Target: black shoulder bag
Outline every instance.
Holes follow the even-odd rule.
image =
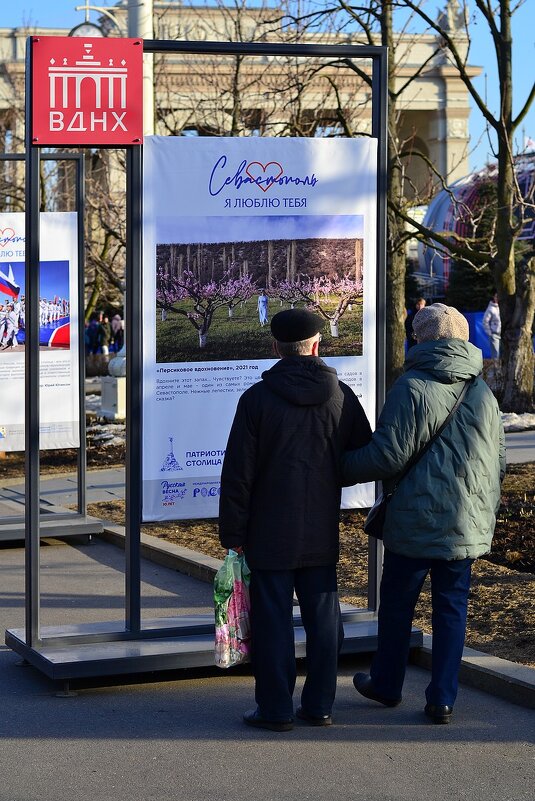
[[[424,446],[411,457],[404,468],[398,476],[392,489],[387,493],[381,493],[378,497],[368,513],[364,526],[365,533],[378,539],[382,539],[387,506],[402,480],[441,434],[448,424],[461,403],[470,384],[476,379],[472,378],[470,381],[466,381],[453,407],[444,421],[431,438]]]

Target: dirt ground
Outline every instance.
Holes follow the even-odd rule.
[[[535,489],[535,464],[511,466],[505,481],[492,554],[487,558],[478,559],[474,565],[467,628],[467,646],[519,663],[535,666]],[[339,565],[339,581],[341,600],[358,606],[366,606],[368,539],[362,530],[364,513],[347,511],[341,513],[341,557]],[[143,527],[144,532],[194,550],[223,559],[224,552],[219,544],[217,533],[217,520],[202,519],[163,524],[151,524]],[[98,503],[90,506],[89,513],[108,520],[122,523],[124,518],[123,503]],[[415,624],[430,633],[430,602],[429,585],[427,581],[416,609]]]

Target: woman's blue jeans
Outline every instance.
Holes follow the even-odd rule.
[[[464,644],[472,559],[453,561],[434,559],[415,559],[402,556],[385,549],[378,618],[378,649],[373,659],[371,670],[373,685],[377,692],[387,698],[396,699],[401,697],[408,656],[414,609],[427,574],[431,574],[432,600],[432,630],[433,636],[431,681],[426,690],[426,699],[429,704],[454,706],[458,687],[458,675]]]

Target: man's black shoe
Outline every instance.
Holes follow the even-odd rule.
[[[374,689],[371,677],[367,674],[363,673],[356,673],[353,679],[353,683],[356,689],[360,694],[369,699],[380,703],[388,707],[394,707],[400,704],[401,700],[401,697],[394,699],[387,698],[378,694]]]
[[[332,719],[331,715],[315,716],[311,715],[304,711],[302,707],[298,707],[296,711],[296,717],[305,722],[311,725],[316,726],[328,726],[332,725]]]
[[[424,710],[425,714],[436,724],[448,724],[451,719],[453,711],[453,707],[446,705],[435,705],[427,703]]]
[[[257,709],[247,711],[243,716],[243,720],[245,724],[254,727],[266,729],[273,731],[283,732],[292,730],[294,726],[293,718],[281,721],[274,721],[262,717]]]

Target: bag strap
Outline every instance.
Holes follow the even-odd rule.
[[[393,489],[387,494],[392,495],[396,490],[401,481],[418,461],[421,459],[424,454],[438,438],[450,421],[458,408],[461,404],[470,385],[472,385],[478,376],[476,376],[465,382],[459,395],[453,407],[448,414],[446,418],[430,439],[420,450],[413,454],[401,472],[397,477]]]

